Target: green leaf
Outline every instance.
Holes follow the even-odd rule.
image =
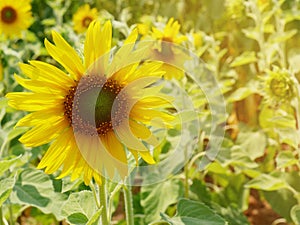
[[[178,203],[177,208],[177,212],[175,216],[175,217],[170,218],[166,215],[165,214],[161,214],[163,220],[169,222],[169,224],[174,225],[198,225],[202,224],[209,225],[224,225],[228,224],[225,220],[214,211],[203,203],[202,202],[198,202],[186,199],[181,199]]]
[[[193,179],[193,182],[191,186],[190,187],[190,194],[191,196],[195,196],[194,198],[201,201],[206,203],[211,201],[211,196],[209,188],[205,185],[205,183],[200,180],[196,179]]]
[[[292,219],[295,224],[300,224],[300,205],[295,205],[291,210],[291,217]]]
[[[264,128],[278,128],[276,129],[283,128],[290,128],[294,129],[296,126],[296,121],[293,114],[292,116],[292,110],[285,110],[281,109],[275,110],[268,106],[269,105],[264,105],[260,113],[259,117],[260,125]]]
[[[228,99],[228,102],[232,102],[239,101],[246,98],[247,97],[254,93],[254,91],[247,87],[243,87],[239,88],[230,95]]]
[[[250,156],[247,151],[240,146],[236,145],[232,147],[231,151],[231,155],[230,164],[233,166],[237,167],[241,167],[242,169],[257,168],[258,166],[258,165],[254,160],[250,158]]]
[[[275,129],[275,130],[278,134],[280,143],[285,143],[291,146],[296,149],[298,148],[299,140],[299,134],[297,129],[287,128],[288,129],[280,128],[282,129],[278,128],[280,129]]]
[[[176,116],[172,122],[173,125],[180,124],[196,120],[198,119],[198,115],[197,112],[188,110],[184,110],[186,111],[182,111],[176,115]]]
[[[290,212],[293,206],[297,204],[298,204],[297,198],[299,198],[299,194],[300,190],[300,175],[298,171],[283,172],[277,171],[272,173],[273,176],[275,176],[284,181],[293,188],[296,192],[294,193],[289,189],[282,189],[275,191],[271,191],[263,192],[263,194],[265,198],[269,203],[274,211],[278,213],[280,215],[287,219],[287,221],[292,221],[291,217]]]
[[[261,174],[261,175],[248,182],[245,186],[245,187],[268,191],[272,191],[281,189],[286,188],[288,187],[287,183],[281,179],[272,176],[268,174]]]
[[[15,178],[9,177],[10,178],[5,178],[0,181],[0,208],[2,205],[10,195],[12,191],[12,189],[15,183]]]
[[[297,200],[294,197],[293,193],[289,190],[285,189],[280,189],[282,190],[273,191],[269,191],[263,192],[263,195],[264,197],[268,202],[271,206],[272,209],[277,213],[283,217],[288,221],[292,220],[291,219],[291,217],[290,212],[293,206],[297,204]]]
[[[88,219],[84,214],[80,213],[74,213],[72,214],[67,217],[67,222],[68,220],[71,224],[82,225],[86,225],[87,221],[88,223]]]
[[[102,208],[98,209],[94,215],[89,219],[86,225],[94,225],[98,224],[98,221],[102,212]]]
[[[97,208],[96,205],[92,192],[84,190],[84,191],[79,192],[75,193],[72,193],[62,206],[62,215],[66,217],[68,222],[71,224],[76,224],[69,220],[69,215],[73,215],[73,214],[77,215],[81,214],[85,216],[86,218],[92,218],[92,217],[95,213]],[[84,217],[80,216],[81,220]],[[87,219],[87,220],[84,224],[89,220]],[[72,219],[74,219],[73,216]]]
[[[259,31],[258,33],[257,29],[253,28],[249,28],[247,29],[243,29],[242,31],[245,35],[247,37],[254,40],[258,41],[260,36]]]
[[[250,224],[247,218],[243,213],[241,208],[239,208],[234,204],[229,204],[229,206],[227,202],[226,207],[226,208],[218,206],[219,205],[213,204],[214,209],[218,212],[219,216],[220,215],[231,225],[250,225]]]
[[[8,106],[8,99],[4,97],[0,97],[0,109],[4,108]]]
[[[145,216],[146,214],[145,220],[147,224],[156,220],[160,219],[160,212],[165,212],[169,205],[176,203],[179,198],[183,195],[183,185],[181,181],[175,180],[166,180],[166,181],[156,184],[142,187],[141,190],[142,197],[141,204],[144,208]]]
[[[32,206],[36,207],[44,213],[47,214],[51,213],[55,216],[57,220],[61,220],[64,218],[61,214],[61,208],[67,197],[66,195],[55,191],[52,180],[49,175],[47,175],[42,171],[35,169],[28,168],[24,170],[20,173],[16,183],[11,194],[11,200],[13,203]]]
[[[14,187],[17,194],[18,199],[23,202],[29,203],[31,205],[38,207],[45,207],[49,204],[50,200],[50,199],[41,195],[35,186],[29,185],[24,185],[20,186],[18,185]]]
[[[217,202],[221,205],[227,207],[229,203],[235,205],[242,211],[246,210],[248,207],[249,189],[243,187],[245,183],[247,178],[246,179],[245,175],[240,173],[241,174],[236,174],[228,176],[227,178],[228,182],[227,186],[223,188],[219,191],[217,193],[213,192],[212,194],[214,201],[215,202]]]
[[[236,57],[232,63],[231,62],[230,67],[235,67],[249,64],[257,61],[256,54],[254,51],[247,51],[243,52],[240,56]]]
[[[298,161],[293,154],[293,152],[291,151],[282,151],[281,153],[280,151],[276,158],[276,164],[278,169],[285,168],[298,163]]]
[[[1,176],[9,169],[15,164],[21,161],[21,156],[16,157],[11,159],[2,159],[0,162],[0,176]]]
[[[289,64],[291,68],[294,72],[296,74],[300,72],[300,63],[299,65],[300,57],[300,49],[296,48],[298,49],[291,49],[291,51],[289,51],[288,60]]]
[[[250,158],[251,160],[255,160],[255,159],[264,155],[265,150],[267,143],[266,137],[264,133],[261,131],[258,131],[254,132],[240,132],[237,138],[236,143],[240,145],[242,151],[246,152],[246,153]]]
[[[41,23],[46,26],[52,26],[56,24],[56,20],[53,18],[46,18],[48,19],[43,19]]]
[[[11,140],[25,132],[25,131],[29,129],[26,127],[17,127],[13,129],[8,133],[8,141],[12,141]]]
[[[281,32],[281,33],[276,32],[276,35],[270,37],[269,42],[272,43],[277,43],[284,42],[290,39],[296,34],[297,34],[297,30],[295,29],[291,30],[285,32]]]

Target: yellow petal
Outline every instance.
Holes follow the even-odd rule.
[[[51,124],[63,119],[64,119],[64,117],[63,113],[61,113],[55,108],[53,109],[51,109],[43,110],[31,113],[27,115],[21,119],[17,122],[16,126],[25,126],[29,127],[33,126],[37,126],[40,124],[49,123]]]
[[[124,45],[128,44],[132,44],[135,43],[138,37],[138,29],[134,29],[127,38],[124,42]]]
[[[134,157],[136,164],[137,167],[138,165],[138,160],[139,154],[138,156],[138,151],[130,149],[128,149],[132,154]]]
[[[12,93],[8,93],[6,96],[9,100],[8,104],[12,107],[19,110],[30,111],[36,111],[51,108],[59,108],[63,105],[64,97],[65,96],[59,96],[51,94],[39,93],[20,92],[16,92]]]
[[[14,73],[15,80],[21,85],[25,88],[34,92],[39,93],[52,93],[56,95],[58,94],[60,95],[64,95],[66,91],[56,84],[47,82],[45,81],[41,81],[28,79],[24,79],[19,76],[15,74]]]
[[[109,52],[111,48],[112,30],[111,22],[107,21],[104,25],[102,29],[101,29],[99,21],[93,21],[89,26],[86,37],[84,49],[85,63],[85,68],[88,69],[92,63],[93,63],[106,53]]]
[[[132,154],[133,154],[136,161],[136,164],[138,164],[138,153],[142,158],[143,160],[149,164],[154,164],[156,163],[153,158],[149,151],[140,151],[129,149]]]
[[[122,178],[129,174],[128,173],[127,158],[125,150],[123,146],[117,138],[114,132],[108,132],[105,136],[101,137],[101,139],[106,147],[106,149],[110,154],[113,157],[108,159],[113,163],[114,167],[118,171]]]
[[[134,81],[138,79],[145,80],[147,79],[144,79],[140,79],[143,78],[150,78],[152,77],[157,79],[161,77],[164,73],[165,75],[165,71],[159,70],[162,66],[162,63],[158,62],[147,62],[145,63],[144,63],[136,70],[131,75],[126,78],[126,82],[129,83]]]
[[[139,151],[139,153],[143,159],[145,161],[149,164],[155,164],[155,162],[152,156],[149,151]]]
[[[22,71],[30,78],[36,80],[40,80],[50,82],[54,82],[54,83],[63,87],[74,84],[74,80],[72,79],[68,76],[62,71],[54,66],[44,62],[32,60],[28,62],[32,65],[30,65],[21,63],[19,65]]]
[[[39,146],[48,143],[60,135],[61,132],[68,127],[68,123],[64,120],[66,119],[61,119],[52,124],[48,123],[40,124],[40,125],[33,128],[25,133],[19,140],[21,142],[26,146],[31,147]]]
[[[64,40],[60,34],[54,31],[52,31],[52,34],[53,40],[57,48],[64,50],[65,53],[67,53],[67,55],[66,57],[70,58],[72,60],[73,64],[69,64],[70,68],[74,68],[73,70],[77,76],[76,78],[77,80],[81,77],[84,72],[84,68],[81,60],[75,50]],[[77,69],[74,71],[75,67]],[[66,58],[63,59],[66,60]]]
[[[54,141],[49,148],[46,153],[43,157],[37,168],[40,169],[47,167],[46,172],[48,173],[52,173],[58,169],[66,158],[70,148],[70,143],[69,145],[70,138],[67,131],[66,133],[60,135],[57,140]]]
[[[148,151],[148,150],[144,145],[133,133],[130,128],[129,122],[127,121],[124,122],[124,123],[116,127],[115,130],[116,133],[120,139],[121,142],[124,143],[125,146],[134,150]]]
[[[144,139],[150,138],[148,137],[151,135],[151,131],[145,126],[139,123],[132,120],[130,120],[129,123],[131,130],[136,137]]]
[[[72,75],[75,80],[79,80],[79,79],[83,74],[84,72],[83,67],[81,68],[80,64],[77,64],[76,61],[74,61],[65,49],[62,49],[52,44],[51,44],[46,38],[44,42],[47,50],[51,57],[61,64],[68,72],[71,76]]]
[[[145,109],[139,108],[135,105],[132,109],[130,113],[130,117],[133,118],[138,121],[142,121],[147,124],[151,123],[153,119],[160,119],[165,122],[166,122],[174,120],[174,116],[167,114],[167,113],[155,110],[147,109],[149,110]]]

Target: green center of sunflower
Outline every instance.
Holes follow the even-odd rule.
[[[126,117],[127,103],[125,94],[121,91],[123,87],[113,80],[107,80],[103,77],[91,75],[87,75],[82,78],[76,87],[75,86],[70,88],[68,95],[66,95],[64,104],[65,110],[65,115],[69,121],[74,130],[89,135],[96,135],[94,134],[104,135],[113,130],[113,126],[119,126]]]
[[[270,84],[270,89],[271,89],[273,94],[277,97],[282,98],[288,98],[292,97],[293,93],[292,89],[293,90],[292,84],[289,83],[289,81],[282,78],[283,79],[273,79]]]
[[[92,22],[92,18],[90,17],[85,17],[82,21],[82,26],[88,28],[89,24]]]
[[[1,20],[5,23],[11,24],[12,23],[17,19],[17,13],[15,9],[9,6],[4,7],[1,11]]]

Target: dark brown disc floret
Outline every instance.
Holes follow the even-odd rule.
[[[84,134],[93,136],[96,135],[106,135],[108,132],[113,130],[114,126],[118,126],[127,118],[128,102],[128,97],[125,92],[121,92],[123,86],[116,81],[111,79],[107,79],[103,76],[91,75],[86,75],[78,82],[77,86],[74,86],[69,89],[69,93],[65,97],[64,105],[65,113],[63,113],[73,128],[75,132],[79,132]]]
[[[5,7],[3,7],[1,11],[1,21],[3,21],[5,23],[10,24],[16,21],[17,17],[17,13],[15,9],[13,7],[7,6]]]

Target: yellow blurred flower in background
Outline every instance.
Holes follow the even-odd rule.
[[[163,30],[159,30],[158,28],[154,27],[152,29],[152,38],[160,42],[158,48],[154,50],[154,57],[164,62],[163,68],[167,73],[163,76],[167,79],[175,78],[176,79],[180,79],[184,77],[184,71],[181,69],[186,58],[185,59],[186,54],[182,54],[181,50],[177,48],[181,43],[187,40],[186,36],[180,34],[180,24],[174,18],[170,18]]]
[[[181,27],[178,21],[174,20],[174,18],[170,18],[163,31],[160,30],[154,27],[152,29],[153,32],[152,33],[153,38],[164,41],[169,42],[171,42],[175,44],[180,44],[184,41],[187,40],[187,37],[183,35],[180,35],[180,27]]]
[[[30,26],[33,21],[32,15],[31,12],[31,8],[30,1],[26,0],[27,1],[18,0],[20,1],[14,0],[1,0],[0,3],[0,34],[3,33],[6,37],[11,38],[15,36],[20,36],[21,32],[21,31],[25,30]]]
[[[225,1],[226,13],[227,17],[233,19],[239,19],[243,17],[245,13],[245,9],[244,2],[243,0],[227,0]]]
[[[137,24],[137,29],[139,34],[143,37],[144,37],[149,34],[150,30],[150,25],[141,23]]]
[[[90,5],[86,4],[82,6],[81,6],[73,16],[73,18],[74,30],[79,33],[84,33],[82,32],[86,31],[89,26],[90,23],[98,17],[98,12],[96,8],[90,8]]]
[[[192,34],[193,38],[193,43],[195,48],[197,49],[201,47],[202,47],[203,43],[203,36],[200,32],[196,32]]]

